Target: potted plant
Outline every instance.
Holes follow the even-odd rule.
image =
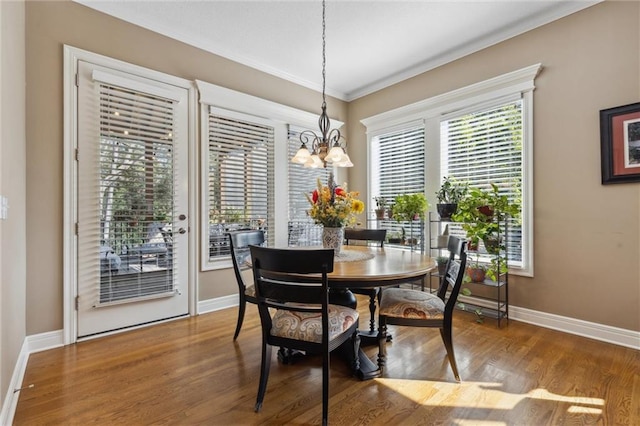
[[[445,256],[437,256],[436,259],[437,266],[438,270],[438,274],[441,276],[445,274],[446,268],[447,263],[449,259],[449,257]]]
[[[394,218],[393,217],[393,212],[395,204],[393,201],[392,201],[387,209],[387,217],[390,219]]]
[[[493,253],[499,252],[501,242],[499,238],[499,223],[510,217],[517,218],[520,212],[520,204],[518,200],[510,201],[506,195],[500,194],[497,185],[491,183],[491,190],[476,188],[471,188],[465,197],[459,201],[456,213],[451,216],[453,220],[461,223],[470,241],[470,250],[476,249],[480,239],[484,242],[488,252]]]
[[[399,221],[409,221],[413,220],[424,219],[426,212],[428,209],[428,204],[425,195],[422,193],[415,193],[413,194],[402,194],[395,197],[395,202],[393,212],[393,217]]]
[[[402,244],[404,243],[404,239],[403,237],[404,229],[402,229],[403,232],[397,231],[388,232],[387,235],[388,242],[391,244]]]
[[[385,197],[379,196],[375,197],[374,198],[376,204],[376,208],[375,211],[377,220],[378,219],[384,219],[385,210],[387,205],[387,201]]]
[[[468,190],[468,184],[458,183],[447,177],[444,178],[440,188],[436,193],[438,204],[436,205],[438,214],[442,220],[451,220],[452,215],[456,212],[458,204],[465,196]]]

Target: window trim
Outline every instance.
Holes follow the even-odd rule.
[[[533,277],[534,270],[533,211],[533,99],[534,82],[543,65],[539,63],[414,103],[365,118],[360,121],[366,128],[367,142],[367,181],[370,181],[371,144],[373,139],[382,134],[422,122],[425,128],[425,148],[430,155],[426,156],[427,174],[427,197],[431,206],[436,204],[435,193],[439,187],[440,177],[440,122],[446,117],[470,109],[476,109],[482,105],[517,96],[523,100],[523,151],[522,155],[523,193],[522,219],[523,247],[522,260],[523,266],[510,268],[511,274]],[[369,196],[372,188],[368,188]]]
[[[261,120],[267,120],[273,123],[275,130],[274,163],[274,180],[276,188],[274,192],[275,213],[273,234],[275,239],[275,246],[287,246],[288,202],[288,172],[289,168],[288,147],[288,127],[293,126],[312,129],[317,129],[319,115],[199,80],[195,80],[200,96],[200,195],[201,199],[200,208],[200,271],[214,270],[232,267],[230,257],[213,260],[209,259],[208,238],[208,187],[207,180],[208,160],[208,118],[210,107],[233,112]],[[344,123],[331,118],[331,128],[340,128]]]

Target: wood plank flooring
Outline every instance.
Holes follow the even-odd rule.
[[[585,424],[640,425],[640,352],[630,349],[512,321],[498,330],[494,319],[478,325],[471,314],[455,312],[454,342],[462,383],[456,383],[447,362],[445,350],[437,330],[390,327],[395,339],[388,346],[388,365],[382,378],[362,382],[354,378],[340,358],[332,357],[331,370],[329,422],[336,425],[546,425]],[[157,424],[180,425],[206,425],[319,424],[321,419],[321,359],[311,356],[292,365],[281,365],[274,357],[264,404],[260,414],[253,411],[257,391],[260,357],[260,327],[256,307],[248,304],[245,323],[236,343],[232,341],[237,312],[234,308],[105,337],[31,355],[22,386],[35,385],[21,391],[14,419],[14,425],[142,425]],[[361,301],[361,328],[368,328],[367,302]],[[375,357],[377,347],[366,347],[367,353]]]

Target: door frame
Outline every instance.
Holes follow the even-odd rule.
[[[63,106],[64,114],[63,137],[64,141],[63,164],[63,317],[63,344],[68,345],[78,341],[78,317],[76,307],[76,298],[78,294],[77,277],[77,237],[76,233],[77,213],[77,183],[76,150],[78,146],[77,85],[76,77],[79,60],[154,79],[165,83],[188,89],[188,183],[189,187],[188,198],[189,235],[187,264],[188,268],[189,316],[197,315],[198,274],[197,263],[198,218],[197,199],[198,170],[197,151],[197,114],[198,108],[196,87],[194,82],[97,54],[70,46],[63,45]],[[113,331],[82,339],[89,339],[119,332]]]

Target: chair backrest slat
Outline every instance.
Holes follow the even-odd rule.
[[[452,311],[455,307],[456,302],[460,291],[466,267],[467,258],[466,241],[457,237],[450,236],[448,241],[449,259],[447,263],[446,270],[441,280],[437,295],[444,301],[448,290],[450,295],[446,300],[445,311]]]
[[[328,287],[328,281],[327,274],[333,271],[334,259],[333,249],[306,250],[294,249],[278,249],[254,246],[250,246],[256,292],[258,299],[271,299],[281,302],[306,303],[323,303]]]
[[[384,247],[384,242],[386,238],[387,229],[351,229],[347,228],[345,231],[345,244],[349,245],[350,240],[367,241],[372,241],[380,243],[380,247]]]

